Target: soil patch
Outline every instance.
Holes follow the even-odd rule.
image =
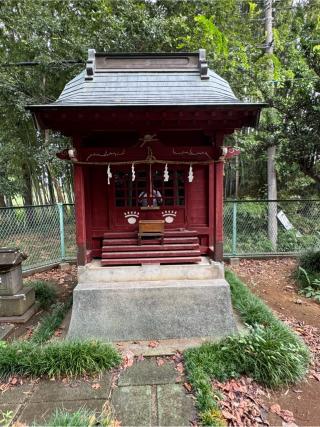
[[[283,420],[277,413],[277,405],[283,410],[288,410],[293,413],[296,424],[300,426],[320,426],[320,407],[319,403],[320,385],[320,304],[307,299],[297,293],[298,287],[293,277],[297,264],[297,260],[292,258],[286,259],[256,260],[241,260],[240,265],[231,268],[249,287],[252,291],[267,303],[276,313],[279,317],[299,334],[310,348],[314,359],[309,372],[305,380],[294,386],[277,392],[266,391],[263,401],[269,409],[268,422],[272,425],[283,425]]]
[[[298,286],[293,276],[295,270],[297,266],[297,260],[292,258],[261,260],[241,260],[240,265],[231,267],[231,268],[249,287],[253,292],[264,300],[273,310],[286,316],[293,317],[297,320],[305,322],[305,323],[316,327],[320,327],[320,304],[304,297],[297,293]]]

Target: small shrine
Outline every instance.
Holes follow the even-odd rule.
[[[140,280],[132,266],[151,266],[143,280],[157,279],[151,272],[152,266],[163,266],[162,273],[158,273],[158,279],[177,280],[176,275],[168,276],[162,274],[168,268],[189,272],[206,262],[223,260],[223,171],[225,159],[234,155],[235,150],[224,146],[224,138],[239,128],[256,126],[263,104],[240,101],[234,94],[227,81],[208,68],[205,49],[201,49],[196,53],[144,54],[119,54],[99,53],[89,49],[86,68],[66,85],[59,98],[51,104],[29,106],[38,129],[51,129],[70,137],[72,142],[69,149],[57,154],[60,158],[74,164],[74,180],[78,258],[80,291],[82,281],[92,290],[97,281],[110,284],[116,274],[123,277],[117,268],[121,265],[133,280]],[[145,336],[158,339],[162,333],[141,334],[132,332],[130,338]],[[92,266],[106,270],[96,277]]]

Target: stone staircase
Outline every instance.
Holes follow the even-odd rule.
[[[154,264],[174,264],[197,263],[201,261],[199,243],[199,239],[196,231],[182,230],[165,231],[162,243],[159,238],[146,237],[141,240],[141,245],[138,244],[138,237],[136,232],[127,232],[117,233],[113,232],[105,233],[103,241],[101,265],[104,266]]]

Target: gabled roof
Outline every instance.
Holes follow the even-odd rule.
[[[235,96],[227,81],[207,67],[205,49],[200,49],[198,53],[150,54],[113,54],[97,53],[90,48],[86,69],[69,82],[66,85],[60,96],[54,103],[41,106],[42,107],[89,107],[149,106],[246,106],[263,105],[252,103],[242,102]],[[30,106],[31,110],[39,108],[40,106]]]

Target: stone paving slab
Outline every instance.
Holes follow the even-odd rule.
[[[186,394],[183,388],[180,384],[167,384],[165,385],[159,385],[157,388],[158,410],[158,420],[159,426],[190,426],[190,421],[194,420],[195,416],[194,402],[191,396]]]
[[[0,405],[4,404],[23,403],[26,399],[27,397],[31,395],[32,388],[32,384],[24,384],[22,385],[16,386],[8,389],[7,391],[0,393]]]
[[[114,390],[112,397],[111,403],[115,413],[116,419],[121,422],[121,426],[152,426],[152,409],[151,390],[151,386],[146,385],[144,386],[137,386],[119,387]]]
[[[42,402],[65,401],[81,400],[100,399],[107,399],[110,391],[112,379],[112,373],[106,373],[99,379],[87,381],[81,380],[76,380],[66,383],[59,381],[42,381],[36,388],[31,397],[30,402]],[[92,384],[99,384],[101,388],[92,388]]]
[[[145,359],[142,361],[134,363],[134,365],[122,373],[118,381],[118,386],[146,385],[160,384],[175,383],[177,378],[179,374],[175,369],[174,363],[170,362],[167,362],[161,366],[156,365],[156,361],[153,357],[152,359]]]
[[[4,323],[5,324],[0,324],[0,340],[3,340],[14,328],[14,324]]]
[[[59,401],[53,402],[44,402],[42,403],[38,402],[30,403],[26,405],[18,419],[19,422],[24,423],[31,426],[34,422],[45,426],[46,419],[47,421],[55,411],[57,409],[61,409],[65,410],[69,412],[74,412],[82,408],[87,408],[85,409],[96,411],[96,413],[101,413],[105,400],[103,399],[93,399],[91,400]]]
[[[183,353],[186,349],[191,348],[202,345],[203,343],[210,342],[214,341],[214,338],[208,337],[203,337],[199,338],[196,338],[157,340],[158,345],[155,347],[150,347],[150,341],[121,341],[113,343],[118,350],[124,353],[130,351],[136,356],[142,355],[147,357],[154,356],[162,356],[166,355],[168,356],[176,354],[178,350],[178,352]]]

